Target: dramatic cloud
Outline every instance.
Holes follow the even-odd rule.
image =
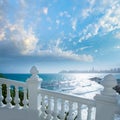
[[[55,59],[56,58],[60,60],[72,60],[77,61],[92,62],[93,61],[93,57],[91,55],[83,54],[80,55],[75,53],[71,50],[62,50],[64,49],[60,48],[61,43],[62,45],[61,41],[62,43],[61,39],[57,39],[56,42],[52,42],[51,45],[50,43],[48,49],[42,50],[44,49],[39,49],[38,54],[40,57],[46,57],[44,56],[53,57]]]
[[[37,48],[36,47],[38,40],[34,34],[31,28],[27,30],[24,29],[23,25],[19,24],[13,24],[15,25],[8,24],[5,30],[4,28],[2,31],[2,34],[0,36],[1,40],[5,40],[8,41],[8,40],[12,42],[16,47],[18,50],[19,48],[20,53],[23,54],[29,54],[33,52],[35,52],[33,51]],[[7,34],[4,33],[7,31]]]
[[[56,58],[63,60],[70,60],[79,61],[88,62],[92,62],[93,60],[93,56],[85,54],[81,55],[76,54],[71,51],[63,51],[63,50],[59,48],[55,48],[52,50],[40,50],[39,52],[39,56],[43,57],[42,56],[44,57],[45,56]]]
[[[0,4],[1,5],[0,14],[1,12],[0,17],[0,41],[6,40],[5,41],[7,44],[8,42],[14,44],[13,47],[14,47],[20,51],[18,52],[22,54],[26,55],[24,54],[29,54],[35,51],[38,40],[35,35],[32,29],[32,25],[30,28],[25,28],[24,25],[25,23],[23,14],[21,17],[21,12],[17,12],[18,17],[15,19],[13,23],[7,18],[7,14],[6,11],[5,13],[6,9],[11,9],[8,7],[10,7],[8,2],[7,1],[5,2],[4,0],[4,2]],[[23,0],[20,0],[20,5],[21,10],[22,12],[23,8],[25,8],[27,3]],[[6,6],[5,4],[6,2]]]
[[[87,54],[80,55],[76,54],[71,51],[63,51],[60,49],[58,49],[56,53],[56,55],[59,54],[59,56],[67,59],[81,61],[88,62],[92,62],[93,61],[93,57],[90,55],[85,55]]]
[[[51,61],[57,65],[61,60],[64,64],[67,60],[68,64],[70,62],[81,64],[81,63],[88,64],[99,63],[100,60],[105,61],[112,54],[118,57],[117,52],[119,52],[120,38],[120,0],[99,0],[101,1],[93,0],[81,0],[81,2],[78,0],[73,1],[71,0],[69,2],[62,0],[56,0],[50,1],[39,0],[35,1],[31,0],[30,1],[24,0],[18,0],[20,1],[12,0],[1,0],[0,3],[0,59],[5,66],[7,60],[15,62],[21,62],[24,58],[24,63],[28,63],[25,61],[36,61],[37,63],[46,61],[47,62]],[[112,56],[110,60],[111,64],[114,60],[118,61]]]
[[[37,46],[38,39],[37,39],[32,30],[33,29],[26,30],[21,26],[18,25],[14,28],[17,28],[15,30],[11,31],[10,37],[11,39],[15,44],[22,54],[29,54],[34,52]]]

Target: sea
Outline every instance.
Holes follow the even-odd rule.
[[[97,82],[99,81],[97,80],[102,81],[105,75],[110,74],[108,73],[59,73],[51,74],[45,73],[43,74],[38,74],[41,79],[42,79],[41,88],[49,90],[51,90],[64,93],[71,94],[75,94],[85,98],[93,99],[95,95],[100,93],[101,90],[103,90],[103,86]],[[12,80],[25,82],[30,78],[31,74],[10,74],[6,73],[8,74],[3,74],[5,78]],[[112,73],[112,75],[116,78],[117,82],[120,82],[120,73]]]

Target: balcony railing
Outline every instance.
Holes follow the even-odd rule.
[[[85,119],[87,120],[91,120],[91,118],[94,112],[94,116],[95,114],[95,102],[93,100],[89,100],[84,98],[81,98],[77,96],[73,95],[69,95],[55,92],[42,89],[38,91],[41,96],[41,104],[42,102],[41,109],[41,120],[43,119],[44,120],[44,119],[49,120],[52,118],[54,119],[52,120],[57,120],[59,118],[61,120],[65,120],[65,118],[69,120],[75,120],[73,119],[80,120],[87,118]]]
[[[0,78],[0,111],[5,108],[8,110],[9,108],[12,112],[13,109],[18,111],[22,109],[26,111],[26,113],[30,111],[37,111],[38,117],[39,118],[34,120],[112,120],[116,119],[117,120],[117,118],[115,118],[115,115],[120,113],[119,98],[118,100],[119,96],[112,88],[116,85],[116,81],[112,75],[108,75],[104,77],[103,83],[104,89],[101,93],[100,95],[96,95],[94,99],[94,100],[83,98],[80,97],[75,95],[71,95],[55,92],[48,90],[43,89],[40,87],[42,79],[38,77],[38,71],[36,67],[32,67],[31,71],[30,71],[32,75],[30,78],[28,78],[26,82],[20,82],[7,79],[3,78]],[[9,119],[4,119],[4,116],[0,115],[4,120],[8,120]],[[30,114],[25,114],[28,115],[32,115]],[[32,118],[28,118],[32,120]]]
[[[3,78],[0,78],[0,106],[3,107],[11,108],[15,108],[17,109],[21,107],[21,108],[25,109],[28,108],[28,101],[27,97],[28,99],[27,94],[27,87],[26,83],[22,82],[20,82],[16,81]],[[20,106],[20,93],[22,97],[21,103],[22,101],[22,105]]]

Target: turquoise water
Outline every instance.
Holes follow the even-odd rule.
[[[103,88],[103,86],[94,81],[92,81],[89,79],[96,77],[101,78],[103,81],[104,76],[108,74],[109,73],[78,73],[80,74],[70,73],[65,74],[59,73],[61,74],[39,74],[39,77],[43,79],[41,84],[41,88],[42,88],[55,91],[69,94],[73,94],[78,95],[84,98],[93,99],[95,95],[100,93],[100,92]],[[9,79],[14,80],[26,82],[27,79],[30,78],[31,75],[29,74],[4,74],[5,77]],[[120,74],[112,74],[114,75],[116,79],[120,79]]]
[[[64,73],[57,73],[59,74],[55,73],[56,74],[39,74],[39,78],[40,76],[44,81],[57,80],[62,80],[71,78],[75,77],[74,78],[79,76],[80,79],[80,75],[82,79],[83,77],[83,76],[87,78],[88,79],[92,77],[98,77],[102,78],[106,75],[110,73],[68,73],[62,74]],[[30,74],[4,74],[5,77],[9,79],[20,81],[26,82],[25,81],[32,75]],[[120,74],[118,73],[114,73],[112,74],[116,77],[114,78],[120,79]]]
[[[85,81],[90,79],[91,78],[98,77],[102,79],[103,79],[104,76],[108,74],[109,73],[76,73],[78,74],[72,73],[63,74],[59,73],[61,74],[39,74],[39,77],[43,79],[42,84],[42,86],[40,87],[52,90],[53,89],[59,89],[61,84],[62,85],[68,84],[73,82],[74,84],[79,81],[82,80],[83,80],[84,83]],[[31,75],[29,74],[4,74],[5,77],[9,79],[20,81],[26,82],[25,81],[29,78],[30,78]],[[115,73],[117,74],[112,74],[114,75],[116,79],[120,79],[120,74]]]

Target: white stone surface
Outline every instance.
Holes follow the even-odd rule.
[[[12,109],[4,108],[0,108],[0,120],[41,120],[39,119],[39,115],[38,111],[26,110],[20,109],[22,110],[18,109],[20,110],[16,109]]]
[[[110,74],[106,76],[105,76],[103,81],[102,84],[104,87],[104,89],[101,93],[101,95],[97,95],[95,96],[96,108],[96,120],[114,120],[114,116],[118,105],[117,95],[115,91],[114,92],[113,88],[116,84],[117,86],[115,78]]]

